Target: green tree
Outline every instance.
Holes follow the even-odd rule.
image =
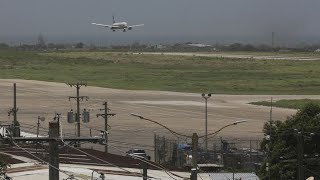
[[[6,161],[4,157],[5,156],[0,156],[0,176],[2,176],[6,174],[6,171],[9,166],[9,165]]]
[[[84,43],[80,42],[80,43],[75,44],[75,48],[79,48],[80,49],[84,48]]]
[[[299,166],[302,167],[306,178],[310,176],[314,176],[320,178],[320,160],[318,156],[320,153],[320,105],[309,103],[294,115],[287,118],[287,120],[283,122],[279,121],[272,121],[265,124],[263,130],[266,137],[261,144],[261,147],[268,155],[262,164],[260,171],[261,179],[269,179],[269,174],[271,179],[296,179]],[[297,160],[298,136],[302,138],[303,156],[303,162],[299,165]],[[267,170],[267,163],[269,163],[269,173]]]

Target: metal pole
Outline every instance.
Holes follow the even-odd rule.
[[[143,180],[148,180],[147,169],[148,166],[147,163],[143,162]]]
[[[235,180],[234,176],[235,178],[235,155],[233,155],[232,167],[233,171],[233,175],[232,180]]]
[[[80,87],[78,83],[76,87],[77,89],[77,113],[76,117],[77,123],[77,136],[80,137],[80,104],[79,100],[80,102],[79,95],[79,91]],[[78,147],[80,147],[80,143],[79,142]]]
[[[14,83],[14,106],[12,110],[11,110],[13,114],[14,118],[13,123],[13,129],[12,131],[13,137],[20,137],[20,130],[19,123],[17,119],[17,112],[18,110],[16,100],[16,83]]]
[[[18,125],[17,118],[17,109],[16,104],[17,106],[16,101],[16,83],[14,83],[14,105],[13,112],[14,120],[14,124],[15,126]]]
[[[37,129],[37,139],[38,137],[39,133],[39,129],[40,121],[39,123],[40,117],[41,116],[38,116]],[[37,143],[36,146],[36,153],[38,153],[38,148],[39,142],[35,142]]]
[[[38,117],[37,128],[37,138],[39,134],[39,129],[40,121],[39,123],[40,117]]]
[[[154,135],[154,162],[157,162],[157,137],[155,132]]]
[[[208,151],[208,133],[207,128],[208,124],[207,119],[208,115],[207,114],[207,97],[205,97],[205,136],[206,134],[205,139],[205,150]]]
[[[198,143],[198,137],[197,133],[193,133],[192,140],[192,165],[191,176],[191,180],[197,180],[197,159]]]
[[[108,106],[106,101],[104,104],[105,106],[105,110],[104,108],[105,112],[104,118],[105,120],[105,144],[106,142],[105,147],[105,152],[108,153],[108,132],[107,134],[108,130]]]
[[[297,138],[297,153],[298,169],[298,180],[302,180],[304,179],[304,175],[303,168],[302,169],[303,163],[302,164],[303,160],[303,138],[300,131],[299,133],[298,131]]]

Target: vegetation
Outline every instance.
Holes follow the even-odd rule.
[[[0,177],[6,174],[6,171],[9,166],[9,164],[5,161],[7,161],[7,157],[3,155],[0,155]]]
[[[272,102],[272,106],[277,107],[287,108],[296,109],[302,109],[307,104],[312,103],[320,105],[320,100],[312,99],[293,99],[289,100],[281,100],[274,102]],[[252,102],[248,104],[258,105],[267,106],[271,106],[271,102],[269,101],[261,101],[257,102]]]
[[[268,158],[263,163],[260,170],[261,179],[268,179],[268,173],[266,170],[267,163],[269,163],[270,175],[270,179],[296,179],[298,166],[302,168],[304,172],[304,179],[310,176],[314,176],[316,180],[320,178],[320,163],[319,159],[320,147],[320,107],[318,104],[310,103],[306,105],[294,115],[283,122],[281,121],[274,121],[265,124],[263,130],[266,136],[270,136],[270,139],[267,138],[262,141],[261,148],[268,153]],[[298,155],[301,155],[303,160],[300,164],[297,160]],[[299,143],[301,146],[304,153],[299,153],[298,148]]]
[[[164,90],[169,91],[192,92],[207,92],[233,94],[319,94],[320,77],[320,61],[267,60],[239,59],[212,57],[151,55],[124,53],[92,52],[49,52],[45,53],[33,52],[27,52],[11,50],[0,50],[0,78],[9,78],[28,79],[59,82],[73,82],[81,80],[88,81],[88,84],[94,86],[127,89]]]

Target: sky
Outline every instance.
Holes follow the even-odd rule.
[[[271,44],[271,33],[275,32],[276,42],[281,43],[315,43],[320,42],[320,0],[315,0],[0,0],[0,42],[15,43],[20,41],[35,42],[40,33],[49,42],[84,41],[88,43],[125,42],[152,42],[171,43],[177,41],[183,42],[214,43],[242,42]],[[122,31],[114,32],[102,27],[91,25],[92,22],[108,24],[112,23],[112,15],[115,15],[116,21],[125,21],[129,24],[144,24],[146,25],[124,33]]]

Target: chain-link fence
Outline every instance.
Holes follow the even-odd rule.
[[[216,171],[217,172],[223,171],[228,172],[256,172],[259,167],[265,156],[265,153],[260,150],[260,144],[261,140],[239,139],[228,139],[221,138],[215,139],[208,140],[208,149],[205,149],[205,142],[199,142],[198,147],[197,162],[199,167],[205,171],[207,170],[212,172]],[[155,140],[155,160],[157,163],[171,165],[182,168],[185,167],[192,167],[192,146],[191,142],[187,142],[184,140],[179,140],[169,139],[163,136],[162,137],[155,135],[154,142]]]

